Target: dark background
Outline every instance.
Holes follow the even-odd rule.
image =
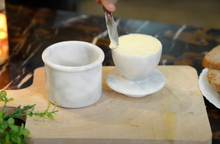
[[[220,20],[219,16],[220,12],[220,0],[118,0],[116,7],[117,10],[113,13],[114,17],[124,18],[149,21],[172,24],[193,26],[207,28],[215,28],[220,29]],[[94,0],[4,0],[8,3],[16,5],[20,5],[37,8],[41,7],[48,8],[55,10],[65,10],[77,12],[86,14],[90,14],[103,16],[103,11],[102,6],[97,4]]]
[[[70,0],[6,0],[6,2],[14,5],[21,5],[31,7],[37,8],[41,7],[48,8],[56,10],[70,10],[75,11],[76,9],[76,4],[77,0],[71,0],[71,7],[69,4]]]

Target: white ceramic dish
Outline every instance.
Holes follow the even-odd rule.
[[[199,77],[199,86],[202,93],[205,98],[211,103],[215,106],[220,109],[220,93],[211,86],[211,85],[208,81],[206,77],[207,73],[209,69],[208,68],[204,68],[206,69],[203,69]]]
[[[159,70],[155,69],[146,79],[138,81],[132,81],[127,79],[115,68],[109,72],[106,78],[107,85],[112,89],[115,91],[130,97],[134,97],[136,98],[143,97],[145,96],[156,92],[163,88],[165,84],[165,77]]]

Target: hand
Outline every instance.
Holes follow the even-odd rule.
[[[115,5],[117,1],[118,0],[95,0],[98,4],[102,3],[103,6],[110,12],[114,12],[116,9]]]

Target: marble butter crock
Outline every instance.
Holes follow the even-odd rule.
[[[43,61],[45,65],[46,94],[47,99],[54,104],[56,102],[58,106],[69,108],[79,108],[88,106],[93,104],[98,101],[101,96],[102,92],[102,63],[104,59],[104,54],[102,50],[98,47],[92,44],[86,42],[78,41],[67,41],[63,42],[56,43],[48,47],[43,51],[42,56]]]

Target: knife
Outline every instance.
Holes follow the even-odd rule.
[[[107,27],[109,38],[111,43],[110,44],[110,48],[114,48],[113,49],[117,48],[118,44],[118,34],[117,27],[115,23],[114,19],[111,12],[110,12],[103,7],[105,14],[106,25]]]

